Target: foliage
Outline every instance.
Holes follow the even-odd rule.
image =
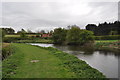
[[[20,30],[22,31],[18,31],[17,34],[26,33],[28,32],[23,29]]]
[[[10,44],[8,46],[7,43],[5,43],[3,44],[3,48],[2,48],[2,60],[6,59],[7,57],[10,56],[11,54],[13,54],[14,51],[13,51],[13,49]],[[5,46],[6,44],[7,46]],[[5,47],[4,46],[5,46]]]
[[[78,26],[74,25],[72,26],[70,26],[68,30],[60,28],[56,28],[53,33],[52,36],[53,42],[59,44],[77,44],[77,45],[86,43],[94,40],[93,36],[93,32],[86,30],[81,30]]]
[[[81,44],[87,43],[93,41],[94,41],[94,39],[93,32],[91,31],[85,30],[81,30],[80,35],[80,40]]]
[[[11,28],[2,28],[3,31],[7,34],[14,34],[15,32],[15,30]]]
[[[45,33],[45,31],[43,30],[41,30],[40,33]]]
[[[25,33],[23,32],[21,32],[20,37],[23,38],[27,37]]]
[[[79,26],[75,25],[71,25],[67,26],[67,28],[68,30],[72,28],[73,27],[79,28]]]
[[[66,38],[66,36],[67,30],[60,28],[56,28],[53,33],[52,38],[55,44],[56,43],[61,44],[65,42]]]
[[[97,42],[96,40],[94,45],[96,49],[96,50],[109,51],[114,52],[119,54],[120,50],[120,41],[118,40],[97,40]]]
[[[22,38],[16,37],[5,37],[4,39],[4,43],[5,42],[7,43],[14,42],[21,39]]]
[[[5,59],[3,60],[2,65],[2,78],[10,78],[10,76],[16,74],[15,71],[18,67],[18,66],[21,62],[22,57],[23,59],[23,54],[22,53],[20,54],[14,54],[10,56],[9,56]],[[12,49],[15,50],[15,47]],[[12,45],[12,47],[13,47],[13,46]]]
[[[4,39],[4,42],[10,43],[11,42],[26,43],[31,43],[29,42],[34,43],[52,43],[54,42],[50,39],[52,38],[48,38],[36,37],[36,35],[29,35],[25,34],[29,37],[20,37],[20,35],[6,35]]]
[[[2,41],[4,41],[5,33],[6,35],[5,30],[2,29],[4,28],[0,28],[0,43],[2,39]]]
[[[23,29],[21,29],[20,37],[23,38],[28,37],[26,35],[26,31]]]
[[[81,30],[77,27],[72,27],[69,31],[68,29],[67,38],[67,43],[70,44],[84,44],[94,40],[93,36],[93,32],[86,30]]]
[[[38,33],[37,32],[36,37],[40,37],[41,35],[42,34]]]
[[[109,35],[107,36],[94,36],[95,40],[120,40],[120,35]]]
[[[2,30],[2,38],[4,38],[6,33],[4,32],[6,31]]]
[[[110,35],[117,35],[118,33],[118,31],[110,31]]]
[[[109,23],[105,22],[100,24],[97,26],[94,24],[89,24],[86,26],[86,30],[88,30],[93,31],[96,36],[110,35],[111,31],[114,31],[115,34],[120,35],[120,28],[119,24],[120,26],[120,21],[116,21],[113,23]]]
[[[72,28],[68,30],[66,40],[68,44],[79,44],[81,42],[80,39],[80,28],[76,27],[72,27]]]

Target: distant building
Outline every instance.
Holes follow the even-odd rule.
[[[48,34],[41,34],[41,37],[51,37],[51,34],[47,33]]]

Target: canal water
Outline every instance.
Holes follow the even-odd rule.
[[[68,53],[71,54],[75,55],[76,56],[80,59],[86,61],[88,65],[89,64],[91,67],[95,68],[101,72],[105,75],[106,75],[107,78],[118,78],[118,59],[120,56],[120,54],[106,51],[100,51],[96,50],[98,51],[95,50],[91,47],[82,47],[78,46],[62,45],[47,44],[35,43],[31,43],[29,44],[45,47],[53,47]]]

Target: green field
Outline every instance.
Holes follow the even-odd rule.
[[[5,35],[5,37],[20,37],[20,35]]]
[[[120,40],[96,40],[95,42],[97,43],[102,42],[116,42]]]
[[[14,35],[5,35],[5,37],[20,37],[20,35],[16,34],[17,35],[12,34]],[[37,35],[26,35],[29,37],[35,36]]]
[[[49,39],[35,39],[31,40],[19,40],[15,42],[24,43],[53,43],[53,41]]]
[[[14,48],[14,53],[6,59],[3,62],[3,78],[79,78],[95,78],[99,77],[100,78],[104,78],[105,76],[101,73],[98,70],[94,69],[87,64],[83,61],[76,58],[75,56],[67,54],[68,53],[63,53],[63,52],[53,48],[45,48],[29,45],[26,44],[12,43],[12,47]]]

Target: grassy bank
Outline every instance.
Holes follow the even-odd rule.
[[[95,42],[95,46],[101,47],[105,47],[117,49],[120,49],[120,41],[118,40],[96,40]]]
[[[120,48],[120,41],[118,40],[96,40],[94,46],[97,50],[111,51],[114,52],[119,53],[120,51],[119,52]]]
[[[105,76],[101,73],[98,70],[94,69],[84,62],[85,61],[80,60],[74,56],[63,52],[53,48],[46,48],[34,46],[25,44],[13,43],[12,45],[14,48],[15,53],[13,54],[3,61],[3,77],[6,78],[104,78]]]

